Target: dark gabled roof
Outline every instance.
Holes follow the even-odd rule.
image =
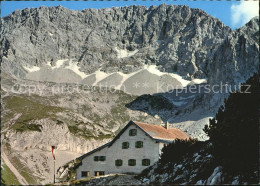
[[[112,141],[105,144],[81,156],[77,159],[82,159],[106,147],[110,147],[129,127],[129,126],[134,125],[138,128],[145,133],[146,137],[147,136],[156,142],[159,142],[168,144],[172,142],[173,140],[178,139],[189,139],[189,136],[185,133],[178,129],[171,128],[167,129],[164,128],[164,127],[157,125],[142,123],[134,121],[131,120],[116,136]]]
[[[99,151],[104,148],[108,146],[111,142],[109,142],[105,144],[87,153],[77,158],[78,159],[82,160],[84,158],[98,151]]]

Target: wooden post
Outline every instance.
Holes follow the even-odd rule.
[[[55,183],[55,159],[54,161],[54,185]]]

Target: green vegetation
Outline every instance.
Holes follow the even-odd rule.
[[[114,122],[118,122],[123,125],[124,125],[130,120],[130,116],[125,113],[127,113],[127,109],[126,105],[134,100],[137,96],[128,95],[122,91],[120,91],[118,95],[119,95],[119,97],[117,101],[116,100],[117,105],[112,107],[111,112],[111,119],[112,123]]]
[[[85,106],[81,109],[86,111],[89,113],[85,113],[85,117],[86,117],[92,121],[93,121],[93,125],[98,125],[103,128],[103,130],[108,132],[110,130],[116,125],[124,126],[130,119],[130,117],[127,113],[127,111],[126,104],[132,101],[136,98],[136,96],[132,96],[127,94],[122,91],[117,90],[116,93],[117,98],[113,101],[115,104],[111,106],[111,112],[107,113],[102,116],[92,112],[92,110],[88,108],[90,107],[85,108]],[[102,138],[113,137],[114,133],[110,135],[99,135],[99,139],[100,137]],[[110,100],[103,100],[99,99],[98,102],[101,103],[106,103]],[[100,125],[101,122],[106,124],[106,126],[104,126]],[[71,130],[76,132],[77,128],[75,128]],[[96,102],[97,98],[92,98],[92,102],[94,99]],[[92,136],[91,134],[87,134],[88,136]]]
[[[169,103],[168,99],[167,99],[164,97],[160,95],[154,96],[149,95],[147,99],[150,100],[150,104],[153,109],[159,109],[157,110],[163,109],[172,110],[174,108],[172,104]]]
[[[1,184],[6,185],[20,185],[19,181],[18,180],[14,174],[9,168],[6,164],[3,163],[3,159],[2,161],[1,170]]]
[[[58,112],[62,111],[63,109],[59,107],[44,105],[35,101],[33,101],[28,98],[26,98],[22,96],[12,96],[14,97],[7,98],[6,105],[6,109],[10,109],[13,113],[20,113],[22,114],[19,118],[13,126],[12,124],[12,129],[16,130],[17,132],[32,131],[41,131],[41,126],[36,124],[30,124],[31,121],[46,118],[50,118],[55,119],[55,114]]]
[[[259,113],[260,97],[259,74],[256,74],[244,84],[242,86],[240,91],[232,93],[226,101],[225,99],[225,106],[220,108],[214,119],[210,120],[209,126],[205,126],[204,130],[209,137],[213,147],[212,152],[215,157],[217,162],[225,168],[225,170],[231,174],[241,174],[246,177],[247,182],[252,183],[257,183],[257,176],[253,172],[259,170]]]
[[[196,139],[182,140],[176,139],[175,141],[168,145],[163,147],[161,156],[160,157],[159,162],[158,171],[162,171],[161,170],[165,165],[169,163],[173,165],[173,164],[181,162],[184,158],[185,157],[191,157],[196,152],[198,152],[204,143],[199,141]]]
[[[56,120],[56,124],[59,125],[64,123],[64,122],[60,120]]]
[[[202,142],[198,141],[197,139],[193,139],[185,140],[176,139],[175,141],[170,144],[166,146],[162,149],[162,153],[160,157],[159,164],[167,164],[168,162],[175,163],[181,161],[184,156],[192,155],[199,149],[200,149]],[[176,153],[177,152],[179,153]]]
[[[143,111],[148,111],[149,107],[150,108],[154,110],[160,111],[161,110],[172,110],[174,109],[174,105],[171,104],[168,100],[168,99],[160,95],[144,95],[137,97],[134,101],[126,105],[128,108],[132,108]],[[139,106],[142,105],[142,107]]]
[[[71,133],[75,135],[76,136],[80,136],[86,139],[86,140],[93,139],[99,140],[104,139],[111,138],[114,136],[111,134],[104,134],[94,135],[92,130],[84,129],[86,130],[79,129],[77,125],[70,125],[68,126],[70,133]]]
[[[74,185],[72,186],[76,185],[80,185],[88,183],[88,181],[96,177],[88,177],[80,180],[74,180],[69,183],[69,185]]]
[[[111,116],[110,116],[112,124],[116,121],[121,123],[124,124],[130,120],[130,116],[126,114],[127,110],[126,107],[122,106],[114,106],[113,108],[112,106],[111,112]]]
[[[36,185],[38,182],[33,175],[31,170],[28,167],[24,166],[18,158],[19,157],[12,157],[12,161],[13,165],[15,165],[17,169],[20,173],[26,180],[29,184],[34,185]]]
[[[177,140],[173,143],[163,148],[161,156],[157,166],[154,171],[155,175],[169,173],[170,177],[165,183],[178,184],[184,183],[191,184],[195,184],[199,180],[205,180],[210,177],[217,166],[221,166],[223,167],[221,179],[227,184],[231,184],[236,176],[240,183],[255,184],[259,183],[259,113],[260,97],[259,74],[256,74],[244,84],[239,91],[231,93],[224,106],[221,106],[215,118],[211,119],[209,126],[205,126],[204,130],[210,139],[204,142],[200,142],[196,140],[191,140],[187,141]],[[151,167],[144,170],[137,178],[147,177],[152,168]],[[159,177],[156,177],[154,183],[160,183]]]
[[[81,160],[77,158],[77,159],[70,161],[64,165],[63,166],[64,170],[68,168],[68,177],[67,175],[66,180],[62,180],[65,181],[69,181],[71,182],[75,180],[76,178],[76,168],[82,164],[82,161]],[[70,166],[68,165],[73,164],[73,166]]]
[[[68,125],[69,131],[76,136],[80,136],[85,138],[87,140],[91,139],[95,139],[99,140],[101,139],[112,138],[115,134],[111,133],[111,129],[117,125],[124,126],[130,119],[129,115],[125,113],[127,113],[127,109],[125,105],[130,102],[133,101],[136,96],[132,96],[125,93],[121,91],[117,90],[115,95],[110,95],[112,96],[106,95],[110,98],[104,99],[100,99],[101,95],[104,91],[102,88],[96,87],[96,92],[90,100],[98,103],[98,104],[102,103],[106,104],[111,101],[114,103],[111,107],[110,112],[103,114],[99,114],[94,112],[91,106],[87,104],[82,105],[78,110],[82,115],[92,121],[91,123],[87,123],[71,121]],[[95,130],[95,126],[99,126],[104,131],[97,134]],[[92,126],[87,129],[81,127],[85,125]],[[100,123],[106,123],[105,127]],[[60,121],[56,120],[57,123],[61,123]]]
[[[25,122],[21,122],[23,123],[17,123],[13,125],[13,129],[17,131],[17,132],[32,131],[36,131],[41,132],[41,125],[33,124],[29,124]]]

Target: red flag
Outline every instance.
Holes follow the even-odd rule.
[[[52,146],[52,155],[54,159],[55,160],[56,160],[55,157],[54,152],[55,146]]]

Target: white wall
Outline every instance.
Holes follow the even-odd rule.
[[[150,159],[150,165],[153,165],[159,158],[160,149],[163,145],[154,141],[149,137],[145,135],[145,133],[138,129],[135,125],[131,125],[114,143],[112,146],[103,148],[103,149],[90,155],[86,157],[82,160],[82,164],[77,170],[77,179],[81,179],[81,171],[90,171],[90,176],[94,176],[94,171],[105,171],[105,174],[116,173],[140,173],[144,169],[149,166],[142,166],[142,159]],[[94,156],[106,156],[106,161],[103,162],[99,161],[94,161]],[[119,167],[115,166],[115,159],[123,159],[123,165]],[[129,136],[129,129],[137,129],[137,136]],[[135,141],[143,141],[143,148],[135,148]],[[136,166],[128,166],[128,159],[136,159]],[[129,149],[122,149],[122,142],[129,142]]]
[[[162,148],[166,145],[163,143],[159,143],[159,155],[161,154]]]

